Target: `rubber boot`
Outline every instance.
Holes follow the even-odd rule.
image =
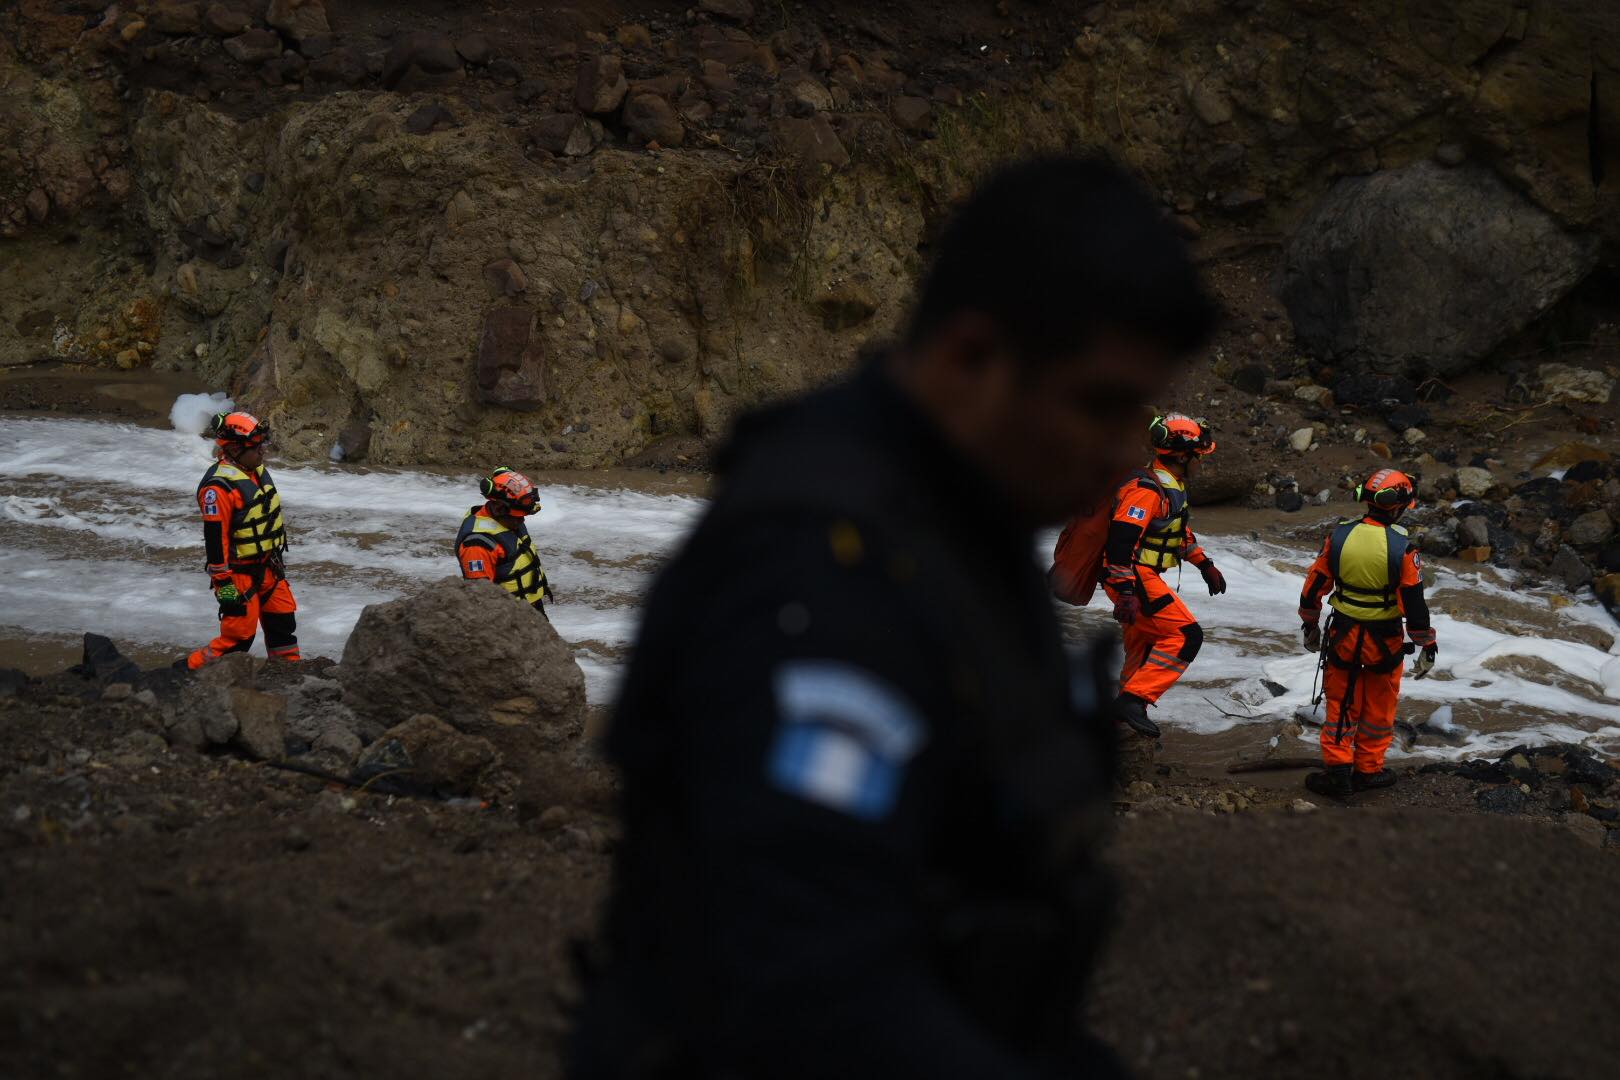
[[[1126,724],[1134,731],[1147,738],[1158,738],[1161,733],[1159,728],[1146,714],[1147,705],[1144,700],[1129,693],[1121,693],[1116,699],[1114,707],[1117,718]]]
[[[1340,765],[1328,766],[1321,772],[1308,774],[1304,782],[1308,790],[1317,794],[1340,799],[1347,798],[1353,794],[1352,773],[1351,765]]]
[[[1364,773],[1357,770],[1352,776],[1352,786],[1355,791],[1361,791],[1393,787],[1397,781],[1397,775],[1389,769],[1381,769],[1375,773]]]

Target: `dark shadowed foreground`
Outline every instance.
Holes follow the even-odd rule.
[[[573,985],[569,941],[587,933],[609,874],[612,778],[560,754],[555,783],[512,810],[360,791],[232,757],[166,749],[143,728],[135,700],[82,704],[37,686],[0,701],[0,1076],[556,1076]],[[1232,815],[1165,806],[1182,790],[1206,797],[1208,782],[1160,778],[1157,805],[1121,819],[1113,854],[1125,888],[1122,918],[1095,993],[1095,1023],[1147,1077],[1589,1077],[1607,1074],[1620,1046],[1612,1011],[1620,998],[1620,857],[1550,818],[1477,813],[1477,786],[1458,776],[1408,777],[1425,806],[1284,812],[1294,793],[1256,792]]]

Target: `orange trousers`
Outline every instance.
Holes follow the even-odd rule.
[[[255,586],[255,574],[232,573],[234,583],[247,602],[247,612],[241,616],[220,617],[220,635],[188,657],[187,667],[195,670],[229,652],[246,651],[251,648],[261,622],[264,628],[267,651],[271,659],[294,661],[301,659],[296,634],[296,601],[286,580],[267,567]]]
[[[1136,590],[1142,603],[1142,613],[1132,624],[1122,627],[1125,659],[1120,678],[1122,690],[1153,704],[1180,678],[1201,648],[1203,637],[1202,629],[1188,607],[1155,570],[1138,565]],[[1112,586],[1104,584],[1110,599],[1117,602],[1120,592]]]
[[[1325,766],[1353,764],[1356,771],[1370,775],[1381,770],[1392,739],[1404,656],[1399,623],[1393,635],[1375,631],[1353,620],[1337,618],[1329,626],[1323,680],[1326,710],[1320,741]]]

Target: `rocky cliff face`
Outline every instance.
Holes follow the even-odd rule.
[[[82,4],[23,0],[0,17],[0,363],[47,359],[194,368],[273,420],[289,452],[414,464],[502,458],[545,467],[619,462],[670,436],[714,437],[741,406],[824,379],[848,364],[859,342],[893,328],[942,211],[994,160],[1031,149],[1099,145],[1138,168],[1209,259],[1287,234],[1337,180],[1430,159],[1491,169],[1561,229],[1598,236],[1612,260],[1620,231],[1620,10],[1607,3],[1471,0],[1430,15],[1394,0],[1349,6],[1309,0],[879,5],[619,2],[568,10],[334,0]]]

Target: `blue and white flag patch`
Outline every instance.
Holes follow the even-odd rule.
[[[1134,520],[1146,520],[1146,511],[1140,507],[1132,506],[1127,509],[1127,517]]]
[[[807,660],[787,662],[775,671],[773,683],[780,726],[768,755],[768,777],[773,786],[794,797],[868,821],[882,820],[895,807],[908,763],[926,740],[925,728],[908,702],[892,687],[863,669],[839,661]]]

